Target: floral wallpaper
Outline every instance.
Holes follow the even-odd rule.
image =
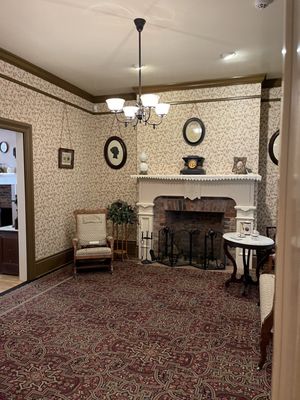
[[[179,174],[184,164],[182,157],[188,155],[197,155],[205,158],[204,165],[207,174],[232,174],[233,157],[247,157],[247,165],[254,173],[258,173],[260,110],[260,98],[224,100],[229,97],[256,96],[261,96],[261,85],[256,83],[251,85],[237,85],[228,87],[210,88],[171,92],[162,94],[162,101],[172,101],[200,99],[217,100],[194,104],[184,104],[172,105],[168,114],[161,125],[155,131],[151,127],[142,127],[138,129],[137,156],[143,151],[148,154],[148,174]],[[205,125],[205,137],[202,143],[196,146],[192,146],[186,143],[183,137],[182,131],[184,123],[191,117],[199,117]]]
[[[7,76],[12,78],[53,95],[77,105],[90,111],[93,111],[93,105],[92,103],[65,90],[38,77],[19,68],[15,66],[0,60],[0,71]]]
[[[169,115],[157,129],[140,125],[137,130],[117,126],[111,114],[93,115],[31,90],[0,77],[0,117],[21,121],[33,125],[34,188],[36,245],[36,259],[38,260],[70,248],[74,230],[73,211],[78,208],[105,207],[119,198],[133,205],[137,197],[136,181],[129,176],[139,172],[139,155],[143,150],[148,154],[149,174],[177,174],[183,166],[182,157],[186,155],[199,155],[205,157],[204,167],[208,174],[231,174],[234,156],[247,157],[247,166],[256,172],[260,169],[264,173],[263,164],[259,164],[259,142],[261,103],[260,104],[261,84],[253,84],[162,93],[161,100],[172,102],[199,99],[205,100],[195,106],[188,104],[172,105]],[[94,105],[47,82],[0,60],[0,70],[2,74],[26,83],[89,110],[94,110]],[[127,162],[121,170],[113,170],[105,162],[103,151],[106,140],[113,135],[119,136],[124,140],[127,150]],[[198,115],[204,123],[206,130],[205,138],[199,146],[190,146],[183,140],[182,129],[186,119]],[[278,120],[278,103],[271,103],[271,109],[267,108],[267,103],[262,104],[262,122],[265,128],[261,132],[271,134]],[[72,147],[75,151],[74,170],[58,169],[58,147]],[[266,187],[265,194],[262,189],[258,195],[271,209],[276,196],[271,185],[276,179],[276,169],[270,183],[263,183]],[[260,217],[263,223],[274,220],[274,210]],[[65,107],[68,115],[70,138],[66,124],[62,125],[63,111]],[[258,96],[254,98],[221,101],[229,97],[242,97],[244,96]],[[268,164],[268,180],[273,166]],[[260,149],[265,155],[265,147],[261,143]],[[106,111],[106,105],[101,105],[100,109]],[[135,239],[134,232],[131,238]]]
[[[259,172],[262,177],[262,181],[259,186],[258,195],[258,208],[257,212],[258,230],[265,235],[267,226],[277,226],[277,210],[278,192],[279,170],[278,166],[273,163],[269,156],[268,149],[269,140],[274,133],[279,129],[280,125],[281,101],[268,101],[266,102],[262,102],[261,109],[260,136],[259,155],[260,153],[259,168]],[[281,88],[273,88],[271,89],[263,89],[262,95],[264,99],[278,99],[282,97]]]
[[[58,101],[9,81],[0,77],[0,117],[21,121],[33,125],[34,192],[35,221],[36,243],[36,260],[41,259],[71,247],[71,241],[74,231],[73,211],[78,208],[103,207],[120,198],[131,204],[135,203],[136,193],[135,181],[129,175],[136,172],[136,150],[135,137],[136,133],[129,128],[116,132],[112,132],[112,116],[95,116],[70,106],[66,107],[69,124],[70,138],[66,123],[62,124],[63,112],[65,105]],[[120,135],[126,144],[128,156],[125,166],[120,170],[114,170],[107,166],[103,153],[105,141],[113,134]],[[75,151],[75,157],[74,170],[58,169],[58,147],[72,147]]]

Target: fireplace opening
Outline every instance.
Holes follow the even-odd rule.
[[[234,229],[236,213],[234,208],[235,203],[232,199],[226,198],[204,198],[192,200],[179,197],[160,197],[155,199],[154,214],[154,249],[157,260],[162,263],[167,265],[174,266],[190,265],[205,269],[225,269],[226,261],[223,249],[223,234]]]
[[[197,214],[198,221],[194,215],[185,216],[181,213],[178,220],[182,220],[177,224],[175,222],[159,230],[158,239],[158,256],[157,260],[162,263],[171,266],[179,266],[190,265],[204,269],[224,269],[226,264],[223,248],[222,235],[223,213],[216,213],[212,216],[208,216],[207,213],[186,213],[189,214]],[[214,222],[213,227],[208,228],[209,221]],[[203,214],[201,217],[199,214]]]

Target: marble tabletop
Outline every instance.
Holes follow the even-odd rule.
[[[260,246],[269,246],[274,245],[274,241],[270,238],[265,236],[259,235],[258,236],[246,235],[242,238],[239,232],[228,232],[223,235],[223,238],[228,241],[232,242],[238,245],[239,244],[259,247]]]

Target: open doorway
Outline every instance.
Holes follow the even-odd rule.
[[[17,277],[15,284],[29,280],[35,277],[34,215],[33,192],[32,139],[31,126],[15,121],[8,120],[0,118],[0,142],[3,142],[3,151],[0,162],[1,163],[0,182],[1,193],[4,199],[4,205],[8,206],[11,200],[11,207],[3,207],[3,213],[1,207],[0,234],[2,242],[0,248],[3,265],[3,269],[0,273]]]

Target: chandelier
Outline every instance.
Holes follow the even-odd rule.
[[[115,114],[117,121],[124,124],[127,127],[129,123],[134,127],[136,127],[138,123],[143,123],[146,125],[152,125],[154,128],[162,123],[162,118],[168,113],[171,104],[163,103],[159,103],[159,96],[155,94],[142,94],[141,75],[142,68],[141,55],[141,33],[145,24],[145,19],[137,18],[134,21],[138,34],[139,56],[139,63],[138,67],[139,77],[139,87],[136,106],[124,106],[125,100],[121,98],[112,98],[105,100],[110,111]],[[160,118],[159,122],[154,122],[153,117],[154,112]],[[124,114],[123,119],[117,117],[122,113]]]

